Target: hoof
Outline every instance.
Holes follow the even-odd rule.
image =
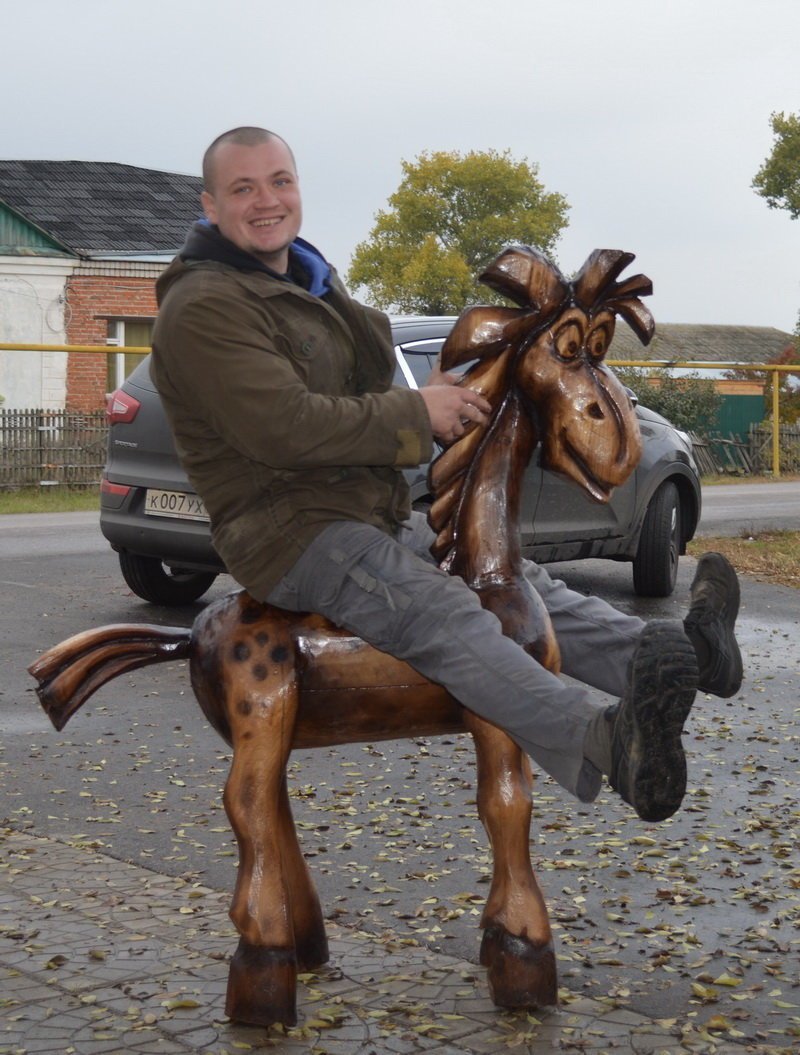
[[[504,928],[496,926],[485,930],[481,948],[480,963],[488,968],[488,981],[491,997],[498,1007],[531,1009],[554,1006],[558,1004],[558,987],[556,961],[552,941],[542,945],[536,945],[524,938],[509,934]]]
[[[291,1027],[297,1023],[296,1004],[296,986],[297,964],[294,950],[258,947],[250,944],[241,939],[230,965],[226,1003],[226,1014],[232,1022],[251,1025],[269,1026],[276,1022]]]

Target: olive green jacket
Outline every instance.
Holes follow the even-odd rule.
[[[371,523],[390,533],[409,513],[408,489],[400,468],[419,465],[432,457],[432,434],[424,402],[417,391],[391,386],[395,360],[387,317],[352,300],[334,275],[332,291],[322,299],[264,272],[245,271],[217,261],[184,262],[178,257],[157,282],[160,311],[153,338],[152,374],[172,429],[180,461],[210,514],[213,541],[229,572],[255,597],[263,600],[314,538],[330,523],[343,520]]]

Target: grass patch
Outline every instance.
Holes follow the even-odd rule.
[[[800,532],[763,532],[751,536],[728,538],[698,538],[689,543],[687,549],[690,555],[697,557],[704,552],[713,550],[724,554],[739,573],[748,575],[760,581],[789,586],[800,590]]]
[[[732,484],[750,484],[795,482],[800,480],[800,475],[791,473],[784,473],[776,479],[772,474],[763,475],[731,474],[706,475],[701,478],[702,487]]]
[[[8,491],[0,491],[0,514],[11,514],[99,510],[100,500],[98,487],[71,490],[59,487],[47,488],[26,488]]]

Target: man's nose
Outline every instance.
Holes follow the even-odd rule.
[[[264,207],[272,207],[280,203],[280,199],[271,185],[267,184],[256,187],[257,193],[256,201],[258,205]]]

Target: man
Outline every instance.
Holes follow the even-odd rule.
[[[215,139],[203,158],[205,220],[195,225],[179,257],[158,282],[160,312],[153,343],[153,371],[187,474],[209,510],[214,542],[229,571],[254,597],[290,610],[318,612],[446,687],[461,703],[507,730],[536,762],[583,802],[597,797],[602,773],[645,820],[662,820],[679,808],[687,780],[681,733],[697,689],[732,696],[741,683],[741,659],[733,631],[739,600],[737,577],[722,556],[711,553],[699,562],[686,624],[664,621],[648,626],[599,600],[578,595],[530,563],[524,574],[545,600],[560,644],[565,674],[622,698],[612,708],[600,708],[583,687],[563,683],[502,634],[499,623],[460,579],[442,574],[427,553],[433,536],[423,517],[411,514],[402,469],[430,460],[434,436],[446,442],[463,434],[466,422],[484,422],[490,406],[476,393],[441,382],[416,391],[391,387],[393,355],[387,317],[352,300],[319,251],[299,237],[302,209],[295,159],[283,139],[263,129],[239,127]]]

